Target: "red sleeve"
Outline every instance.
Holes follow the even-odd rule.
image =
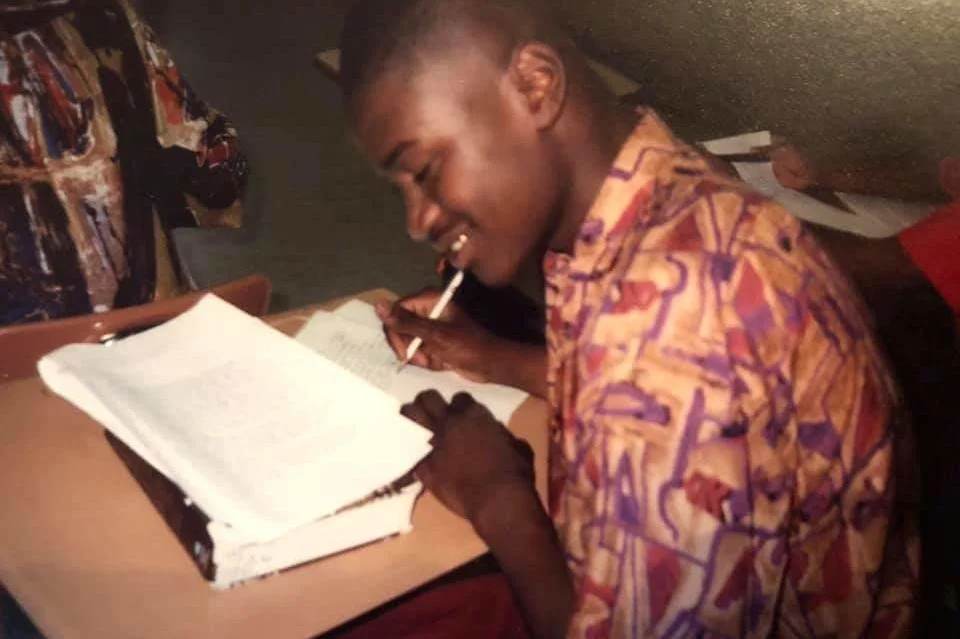
[[[902,247],[955,312],[960,316],[960,199],[952,204],[940,210],[918,224],[900,233],[899,238]]]

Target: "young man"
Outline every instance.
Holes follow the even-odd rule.
[[[500,343],[455,310],[436,323],[422,317],[434,298],[425,294],[380,311],[397,354],[417,335],[426,341],[415,362],[519,386],[547,397],[552,408],[549,514],[534,491],[529,456],[488,412],[464,395],[448,403],[435,393],[422,394],[403,412],[435,432],[434,451],[416,471],[436,497],[471,522],[501,565],[531,632],[537,637],[714,636],[902,636],[910,630],[919,551],[907,498],[911,486],[897,393],[853,290],[792,216],[714,170],[701,156],[675,138],[653,112],[622,112],[538,3],[528,0],[364,0],[348,16],[341,47],[344,96],[350,125],[365,154],[403,191],[410,235],[433,244],[488,285],[507,284],[529,255],[542,255],[547,286],[547,350]]]

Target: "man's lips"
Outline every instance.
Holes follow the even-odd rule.
[[[450,247],[450,253],[456,253],[460,252],[462,248],[467,244],[468,238],[466,234],[461,233],[458,237]]]
[[[447,262],[456,268],[464,269],[471,260],[473,244],[473,234],[469,228],[463,225],[458,225],[443,232],[433,244],[434,248],[445,255]]]
[[[470,235],[468,229],[460,224],[441,233],[433,243],[434,248],[439,252],[446,254],[448,257],[452,257],[461,250],[469,241]]]
[[[447,255],[448,262],[456,268],[460,269],[464,269],[468,267],[473,258],[475,245],[471,241],[470,237],[465,235],[465,239],[456,251],[451,248]]]

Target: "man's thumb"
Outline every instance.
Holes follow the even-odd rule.
[[[417,337],[425,339],[431,336],[435,329],[437,322],[418,315],[396,304],[391,311],[383,320],[384,325],[398,334],[410,337]]]

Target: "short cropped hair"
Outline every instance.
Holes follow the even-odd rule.
[[[340,80],[344,97],[349,100],[386,72],[406,68],[412,72],[418,59],[433,53],[453,54],[472,39],[483,36],[500,63],[506,67],[516,46],[524,42],[535,40],[560,48],[565,38],[542,0],[358,0],[347,15],[341,37],[341,57]]]

